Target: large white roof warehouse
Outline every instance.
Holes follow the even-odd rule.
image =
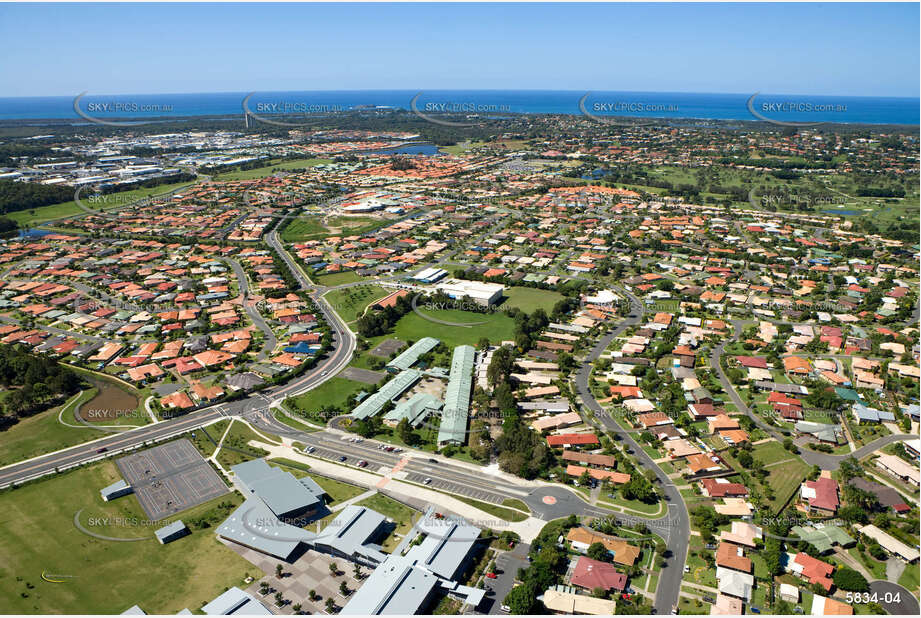
[[[451,298],[458,299],[468,297],[481,305],[490,306],[497,303],[502,297],[505,287],[499,284],[452,279],[439,284],[435,287]]]

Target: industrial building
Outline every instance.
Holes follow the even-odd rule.
[[[257,459],[233,466],[232,470],[248,498],[217,529],[218,536],[283,560],[288,560],[302,549],[302,543],[311,543],[316,535],[293,524],[301,524],[307,519],[326,513],[323,490],[309,477],[295,478],[291,473],[268,465],[264,459]]]
[[[249,594],[237,587],[232,587],[220,595],[209,603],[202,607],[202,612],[207,615],[272,615],[272,612],[256,599]]]
[[[348,505],[318,534],[279,521],[260,498],[252,496],[216,530],[219,536],[289,562],[308,547],[375,568],[341,611],[342,615],[417,614],[441,594],[451,595],[474,607],[482,601],[486,590],[461,585],[458,580],[470,565],[481,531],[458,517],[446,517],[435,513],[432,506],[415,524],[392,553],[384,553],[378,541],[389,532],[389,521],[380,513],[358,505]],[[257,601],[239,589],[232,589],[202,608],[206,614],[264,613],[248,603]]]
[[[407,370],[418,362],[419,358],[432,350],[440,343],[439,340],[431,337],[423,337],[387,364],[387,371],[394,372]]]
[[[370,566],[375,566],[385,561],[388,556],[376,542],[381,536],[386,536],[386,519],[383,515],[365,507],[356,505],[348,505],[317,536],[312,543],[316,550],[341,557]]]
[[[279,520],[263,501],[256,497],[250,497],[215,530],[218,536],[244,546],[289,562],[302,550],[304,545],[310,545],[315,537],[315,533]]]
[[[437,285],[436,288],[444,293],[452,299],[460,299],[467,297],[482,306],[488,307],[498,303],[502,299],[505,287],[500,284],[452,279]]]
[[[445,394],[445,403],[437,440],[439,446],[450,443],[461,445],[466,442],[466,431],[470,404],[472,385],[472,375],[476,353],[474,347],[467,345],[463,345],[455,348],[453,353],[449,381]]]

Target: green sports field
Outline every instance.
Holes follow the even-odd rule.
[[[136,604],[149,613],[174,614],[186,607],[194,611],[231,586],[245,586],[243,579],[248,575],[260,578],[261,572],[215,538],[214,529],[243,499],[232,493],[179,514],[186,523],[202,518],[209,520],[210,527],[202,529],[191,525],[192,534],[164,546],[153,539],[153,529],[133,494],[108,503],[102,501],[98,490],[120,478],[114,462],[107,461],[0,493],[0,594],[5,614],[117,614]],[[100,540],[75,528],[75,514],[82,510],[79,522],[88,530],[109,537],[147,539],[142,541],[122,542]],[[61,583],[44,582],[42,572]]]
[[[410,340],[417,341],[426,335],[435,337],[451,348],[461,345],[476,345],[483,336],[494,344],[507,340],[513,340],[515,329],[514,320],[501,312],[483,314],[457,310],[429,310],[420,306],[417,311],[408,313],[398,321],[392,334],[372,340],[372,347],[385,338],[392,337],[405,341]],[[446,325],[436,321],[450,322],[456,325]]]

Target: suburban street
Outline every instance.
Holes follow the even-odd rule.
[[[659,614],[668,614],[678,601],[687,553],[690,531],[690,522],[686,506],[677,488],[667,475],[635,441],[630,433],[626,431],[604,411],[591,392],[589,382],[593,362],[598,359],[616,337],[620,336],[627,328],[643,323],[644,308],[640,300],[627,291],[622,289],[618,290],[631,301],[631,314],[615,328],[602,337],[583,361],[575,377],[577,391],[581,399],[600,421],[605,431],[613,432],[621,436],[621,441],[643,467],[653,471],[668,507],[667,516],[659,520],[650,520],[647,524],[649,529],[663,538],[670,553],[666,560],[666,566],[662,568],[653,606]]]

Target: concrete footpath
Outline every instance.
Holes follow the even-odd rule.
[[[524,542],[530,543],[537,535],[547,522],[532,516],[521,522],[510,522],[481,510],[450,495],[394,478],[392,474],[402,468],[401,462],[386,474],[382,475],[363,470],[341,465],[304,454],[287,445],[275,445],[253,440],[249,444],[269,452],[268,458],[283,458],[306,464],[319,474],[371,489],[383,490],[399,498],[414,502],[425,501],[465,518],[473,525],[483,528],[489,528],[498,532],[509,530],[517,533]]]

